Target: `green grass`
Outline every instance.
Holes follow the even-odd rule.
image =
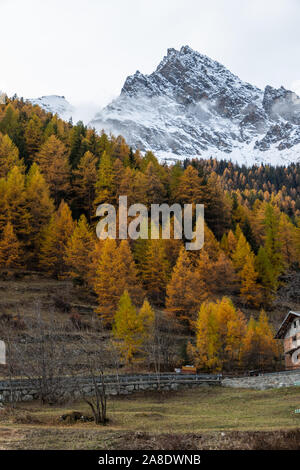
[[[69,449],[86,448],[115,448],[119,439],[124,442],[137,433],[144,433],[155,437],[163,434],[187,436],[193,434],[221,435],[222,432],[230,433],[238,431],[242,434],[246,432],[290,430],[300,427],[300,415],[295,415],[294,410],[300,407],[300,387],[262,391],[216,387],[204,387],[198,389],[161,394],[156,393],[138,394],[110,399],[108,405],[109,424],[105,427],[97,426],[93,423],[78,423],[71,425],[66,425],[59,421],[59,415],[75,409],[90,415],[89,407],[84,403],[80,402],[61,407],[43,407],[37,403],[20,404],[12,416],[2,416],[0,423],[0,449],[4,445],[1,436],[11,432],[12,438],[11,444],[6,444],[7,448],[65,448]]]
[[[300,424],[300,415],[295,415],[294,410],[300,407],[300,387],[262,391],[216,387],[205,387],[188,391],[164,393],[136,394],[108,400],[108,415],[110,419],[109,428],[121,430],[159,432],[192,432],[232,430],[272,430],[282,428],[292,428]],[[18,406],[32,413],[44,423],[54,424],[61,414],[73,410],[79,410],[90,415],[90,410],[87,404],[78,402],[67,407],[42,407],[37,403],[27,403]],[[82,425],[88,427],[94,427],[93,423]]]
[[[178,392],[165,398],[157,398],[153,395],[149,397],[131,397],[125,400],[116,400],[110,403],[110,413],[114,424],[121,428],[127,427],[127,429],[154,432],[199,432],[216,430],[220,431],[227,430],[270,430],[282,428],[291,428],[300,424],[300,416],[294,415],[294,410],[300,406],[300,387],[285,389],[262,391],[232,389],[216,387],[212,388],[204,388],[186,392]]]

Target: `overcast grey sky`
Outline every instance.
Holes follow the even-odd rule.
[[[70,102],[77,105],[86,102],[102,105],[107,104],[114,96],[118,95],[127,75],[132,74],[138,69],[143,73],[152,73],[169,47],[179,48],[186,44],[222,63],[242,79],[262,87],[268,84],[300,90],[300,0],[108,0],[0,0],[0,25],[1,62],[0,89],[10,95],[15,92],[20,96],[31,98],[51,94],[65,95]]]

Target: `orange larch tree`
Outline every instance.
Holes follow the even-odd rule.
[[[97,178],[97,171],[96,167],[97,161],[97,157],[87,150],[81,158],[78,165],[77,169],[73,170],[73,174],[74,178],[73,185],[75,192],[76,196],[75,197],[76,207],[79,209],[84,210],[88,219],[91,223],[91,219],[94,214],[94,207],[93,205],[95,197],[95,186]]]
[[[28,247],[26,255],[27,261],[32,267],[36,264],[41,242],[41,235],[46,226],[48,225],[54,212],[54,203],[50,196],[50,191],[44,177],[41,173],[37,164],[34,162],[26,176],[25,186],[26,184],[26,206],[29,214],[30,234],[28,242]]]
[[[88,275],[89,267],[92,261],[92,257],[94,254],[95,235],[91,230],[84,215],[82,215],[77,223],[71,236],[67,242],[64,256],[64,260],[68,271],[68,275],[70,275],[76,283],[87,285],[88,283]]]
[[[50,188],[51,192],[57,205],[62,198],[66,198],[69,196],[70,188],[70,175],[69,156],[69,152],[65,145],[54,135],[51,135],[41,147],[35,156],[35,160],[39,165],[41,170]]]
[[[267,316],[263,310],[260,314],[258,321],[255,321],[253,317],[251,317],[248,325],[246,334],[243,342],[242,359],[243,365],[248,368],[254,369],[256,368],[263,369],[267,369],[274,366],[279,360],[281,351],[280,350],[280,346],[274,338],[274,333],[270,325]]]
[[[195,363],[199,368],[214,371],[229,370],[239,365],[241,354],[241,347],[246,327],[246,323],[245,318],[241,311],[236,309],[229,298],[225,297],[217,302],[204,302],[201,306],[196,324],[196,342],[195,346],[189,345],[189,352],[194,359]]]
[[[165,241],[161,239],[153,239],[148,241],[146,255],[142,269],[142,277],[147,294],[152,301],[159,305],[163,305],[164,301],[166,288],[170,274],[170,266],[166,254],[165,245]]]
[[[0,268],[17,268],[21,266],[21,249],[20,244],[14,232],[12,224],[9,221],[4,228],[2,235],[0,239]]]
[[[96,273],[94,281],[94,290],[98,298],[98,307],[96,311],[103,320],[106,325],[111,325],[113,320],[113,316],[116,310],[119,299],[123,291],[127,290],[136,304],[141,304],[143,293],[138,281],[137,272],[128,242],[124,240],[118,245],[114,239],[106,239],[103,243],[100,253],[100,257],[97,264]]]
[[[66,248],[74,229],[74,223],[69,206],[63,200],[55,214],[52,217],[49,224],[44,231],[42,237],[39,261],[40,267],[47,272],[52,275],[59,278],[66,275],[66,266],[64,256],[65,256]]]
[[[15,144],[12,141],[8,135],[2,135],[0,132],[0,177],[7,177],[8,173],[14,166],[18,166],[23,173],[25,170],[23,161],[19,157],[19,151]]]
[[[176,317],[181,321],[189,324],[193,321],[202,301],[206,299],[208,295],[206,290],[206,286],[204,282],[200,282],[194,269],[188,252],[182,247],[171,277],[170,281],[167,286],[167,290],[166,305],[167,311]]]

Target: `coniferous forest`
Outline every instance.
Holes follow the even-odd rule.
[[[95,316],[114,339],[124,364],[132,364],[148,356],[147,348],[152,340],[158,323],[161,332],[166,324],[186,335],[183,357],[201,370],[216,371],[255,367],[272,368],[280,363],[282,353],[279,344],[274,339],[274,330],[281,320],[273,313],[281,303],[286,289],[292,290],[299,280],[300,252],[300,164],[294,164],[284,167],[261,166],[241,167],[229,161],[195,159],[168,165],[160,163],[152,152],[142,153],[129,147],[122,136],[99,134],[81,123],[66,122],[27,101],[13,97],[0,106],[0,272],[13,274],[23,270],[33,271],[57,280],[72,279],[74,286],[95,298]],[[119,195],[128,195],[128,204],[141,203],[150,208],[150,204],[201,203],[205,205],[205,240],[203,250],[191,252],[185,251],[183,240],[98,240],[96,236],[96,207],[103,202],[117,206]]]

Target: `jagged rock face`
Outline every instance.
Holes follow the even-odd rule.
[[[295,161],[300,148],[291,153],[291,148],[300,143],[300,100],[296,94],[283,88],[277,90],[269,86],[263,91],[256,87],[244,82],[219,63],[185,46],[179,50],[170,49],[155,71],[149,75],[144,75],[138,71],[134,75],[127,78],[118,98],[97,114],[90,124],[97,129],[123,135],[131,146],[143,150],[153,150],[159,156],[164,158],[207,157],[228,158],[251,164],[257,162],[285,163],[291,160]]]
[[[300,122],[300,99],[294,92],[287,90],[283,87],[277,90],[269,86],[266,86],[263,101],[263,107],[268,115],[275,120],[279,120],[280,117],[293,123],[299,126]]]

